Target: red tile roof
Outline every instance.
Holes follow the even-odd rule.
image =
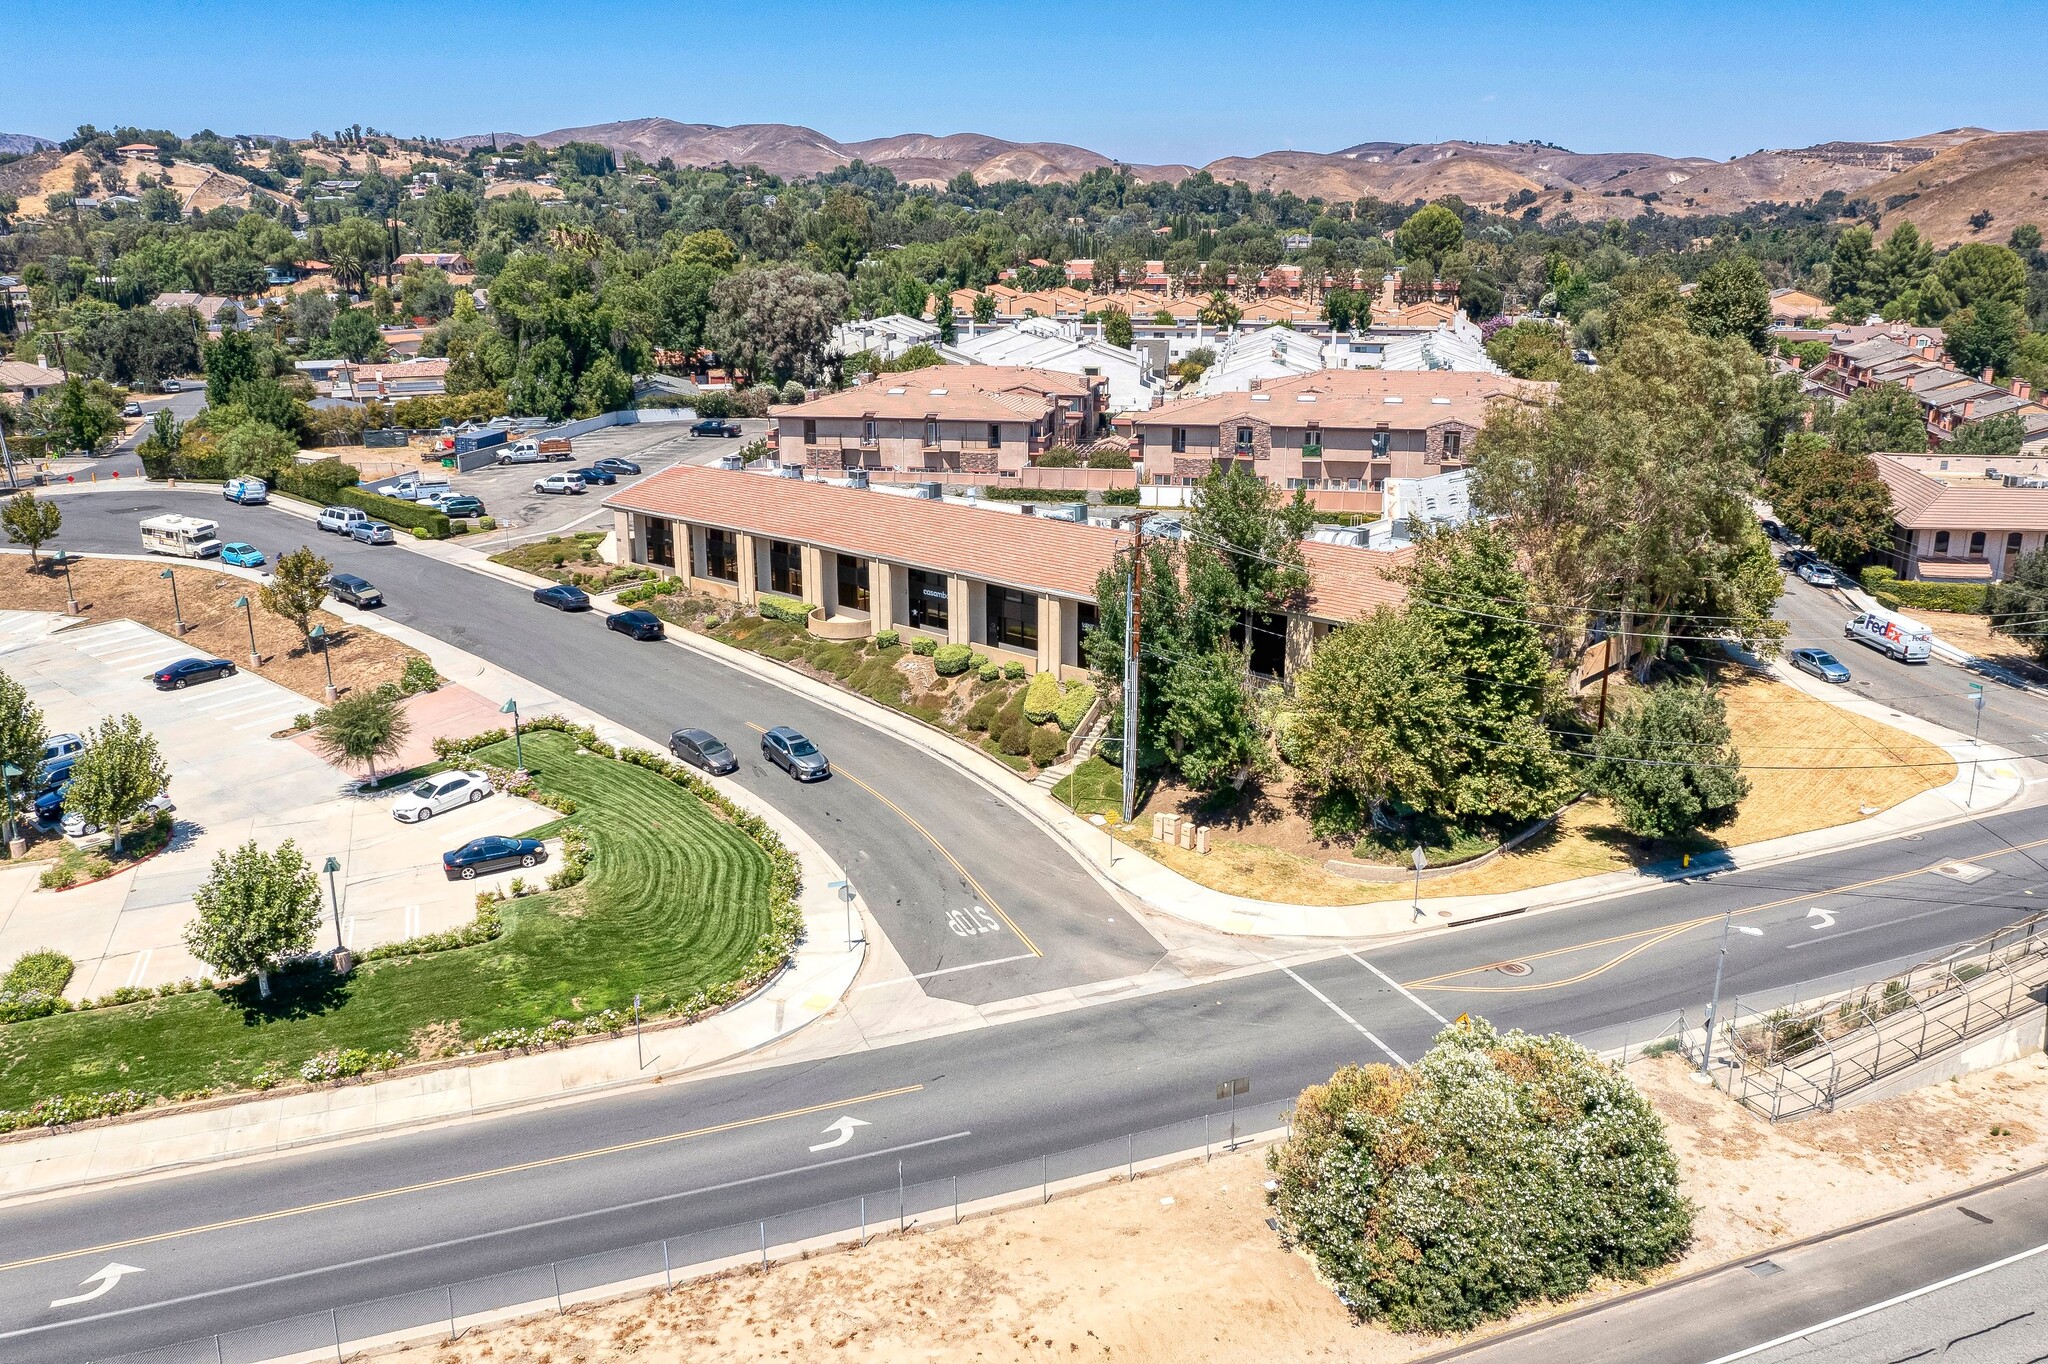
[[[1547,400],[1556,385],[1473,371],[1322,370],[1265,384],[1256,392],[1230,392],[1166,403],[1136,417],[1139,427],[1216,426],[1253,417],[1282,428],[1304,426],[1312,422],[1328,430],[1386,426],[1404,429],[1428,428],[1448,419],[1483,427],[1491,403],[1504,399]]]
[[[1878,473],[1891,491],[1893,518],[1903,528],[1960,531],[2048,531],[2048,489],[1992,486],[1959,487],[1948,485],[1882,455],[1872,457]]]
[[[918,419],[932,413],[949,420],[1032,421],[1044,416],[1051,407],[1050,397],[1083,397],[1092,390],[1086,377],[1027,367],[974,365],[942,365],[914,371],[878,376],[874,381],[797,404],[771,407],[770,415],[779,418],[859,418],[865,416]]]

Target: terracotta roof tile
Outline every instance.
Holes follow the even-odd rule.
[[[1906,529],[1935,529],[1955,531],[2048,531],[2048,488],[1952,487],[1880,454],[1872,458],[1879,475],[1891,490],[1894,520]]]

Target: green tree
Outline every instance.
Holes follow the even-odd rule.
[[[997,300],[991,295],[983,291],[975,295],[972,307],[973,319],[977,325],[986,325],[992,322],[997,314]]]
[[[1495,332],[1485,344],[1488,357],[1516,378],[1557,382],[1575,371],[1564,331],[1559,327],[1538,319],[1528,318]]]
[[[1988,371],[1996,375],[2010,372],[2026,330],[2025,318],[2020,308],[2002,298],[1989,297],[1963,307],[1947,317],[1944,330],[1946,353],[1959,370],[1975,375]]]
[[[602,353],[584,372],[578,380],[574,414],[579,417],[589,417],[625,408],[630,405],[633,396],[632,381],[610,353]]]
[[[149,435],[138,444],[137,451],[147,476],[153,478],[167,478],[176,472],[176,459],[182,448],[183,429],[169,408],[160,408],[152,419]]]
[[[216,408],[236,401],[239,388],[267,375],[267,368],[257,350],[257,344],[247,332],[229,331],[207,346],[204,359],[208,404]]]
[[[1228,608],[1236,614],[1249,658],[1256,614],[1281,614],[1304,606],[1310,579],[1299,544],[1314,524],[1314,509],[1300,489],[1290,497],[1257,476],[1229,462],[1216,461],[1196,484],[1187,523],[1191,559],[1214,556],[1229,575]]]
[[[360,292],[373,272],[387,258],[389,238],[382,224],[360,216],[348,216],[321,231],[320,247],[331,266],[337,283],[347,290]]]
[[[411,724],[400,698],[375,689],[351,693],[318,712],[313,739],[320,752],[331,761],[364,764],[368,780],[375,782],[377,760],[393,758],[403,751],[411,733]]]
[[[429,216],[435,232],[443,241],[465,248],[476,239],[478,223],[476,201],[468,195],[454,192],[435,194],[429,201]]]
[[[1169,659],[1163,668],[1154,667],[1146,683],[1159,691],[1159,719],[1155,739],[1182,778],[1197,790],[1212,791],[1231,783],[1239,784],[1265,762],[1266,744],[1249,691],[1242,657],[1233,652],[1211,652]]]
[[[103,395],[93,391],[84,381],[74,376],[65,380],[59,387],[50,426],[51,434],[63,442],[66,449],[91,452],[100,449],[121,426],[119,409]]]
[[[1211,293],[1197,314],[1204,325],[1220,328],[1233,328],[1242,318],[1242,309],[1220,288]]]
[[[2020,453],[2026,434],[2025,423],[2017,412],[2009,412],[1963,425],[1943,448],[1943,453],[2007,457]]]
[[[1935,270],[1933,282],[1924,292],[1931,308],[1937,308],[1944,316],[1956,310],[1979,307],[1991,300],[2002,302],[2016,311],[2023,310],[2027,299],[2027,274],[2025,264],[2011,248],[1991,243],[1971,243],[1959,246],[1942,257]]]
[[[1876,297],[1878,282],[1872,248],[1873,232],[1865,226],[1847,228],[1836,237],[1831,256],[1826,297],[1836,308],[1838,315],[1850,319],[1860,319],[1880,306],[1881,300]]]
[[[1859,389],[1833,414],[1832,435],[1837,448],[1848,454],[1925,452],[1929,447],[1925,419],[1917,398],[1903,385],[1882,382]]]
[[[332,565],[308,546],[279,555],[272,575],[259,589],[259,599],[265,609],[291,622],[304,640],[309,640],[312,618],[326,600],[328,578],[332,571]]]
[[[359,362],[376,358],[384,352],[384,342],[376,319],[369,308],[343,308],[338,311],[329,326],[328,346],[337,356]]]
[[[1396,232],[1395,245],[1404,260],[1426,263],[1433,275],[1440,269],[1445,258],[1464,244],[1464,225],[1459,216],[1441,203],[1432,203],[1419,210],[1405,221]]]
[[[1480,1019],[1450,1024],[1413,1067],[1345,1066],[1326,1084],[1311,1086],[1294,1102],[1289,1138],[1267,1157],[1276,1178],[1275,1209],[1288,1234],[1314,1259],[1320,1278],[1337,1286],[1354,1314],[1404,1332],[1462,1331],[1534,1302],[1562,1302],[1601,1280],[1634,1280],[1676,1259],[1688,1246],[1694,1209],[1679,1191],[1678,1165],[1656,1110],[1622,1072],[1563,1035],[1500,1034]]]
[[[1341,799],[1380,813],[1439,812],[1448,809],[1460,745],[1457,729],[1465,699],[1461,679],[1452,675],[1448,650],[1428,622],[1395,608],[1381,607],[1365,620],[1341,627],[1323,639],[1296,680],[1295,714],[1287,738],[1292,760],[1305,787],[1326,802]]]
[[[1869,455],[1842,453],[1811,436],[1789,443],[1770,467],[1769,492],[1777,516],[1825,559],[1846,565],[1867,559],[1889,545],[1892,523],[1891,495]]]
[[[1720,696],[1705,688],[1679,684],[1652,687],[1624,709],[1594,741],[1593,758],[1585,773],[1586,786],[1614,803],[1625,828],[1638,837],[1672,839],[1728,825],[1749,792]]]
[[[844,279],[789,264],[740,270],[720,280],[712,289],[712,310],[705,339],[721,357],[753,379],[773,379],[776,383],[820,373],[832,327],[844,316],[848,296]]]
[[[169,781],[165,763],[155,737],[143,730],[135,715],[126,714],[107,720],[86,735],[86,746],[72,767],[72,782],[65,798],[67,808],[76,810],[92,823],[111,832],[114,852],[119,854],[128,825],[138,817],[146,803],[162,793]]]
[[[0,672],[0,763],[10,764],[23,774],[9,782],[13,805],[6,812],[6,819],[16,819],[30,804],[34,795],[34,782],[48,735],[41,709],[31,700],[25,687],[10,675]]]
[[[259,477],[273,480],[295,464],[299,447],[298,442],[291,434],[263,421],[249,420],[237,424],[221,434],[217,443],[226,474],[232,477]]]
[[[507,392],[508,409],[516,415],[536,416],[552,422],[561,421],[568,416],[575,398],[575,383],[568,346],[559,336],[548,336],[531,347],[520,357]]]
[[[1104,340],[1111,345],[1127,348],[1131,346],[1133,338],[1132,320],[1129,314],[1120,308],[1111,307],[1103,310],[1101,314]]]
[[[270,998],[270,972],[281,957],[310,949],[320,917],[320,891],[316,872],[289,838],[272,853],[265,854],[253,840],[216,855],[208,876],[194,894],[196,916],[185,928],[183,938],[192,955],[225,976],[256,975],[260,998]]]
[[[1769,286],[1755,258],[1739,253],[1724,257],[1708,267],[1684,305],[1690,327],[1709,337],[1738,337],[1760,352],[1766,349],[1771,321]]]
[[[1899,224],[1878,250],[1872,265],[1873,284],[1881,309],[1887,317],[1912,318],[1918,315],[1921,289],[1931,276],[1933,268],[1933,250],[1922,238],[1916,226],[1909,221]]]
[[[2048,546],[2025,553],[2013,564],[2007,566],[2006,578],[1990,584],[1986,605],[1992,629],[2018,642],[2038,659],[2048,662]]]
[[[61,508],[53,501],[38,499],[32,491],[23,491],[0,506],[0,524],[11,543],[26,544],[30,548],[32,567],[39,566],[39,547],[58,534],[62,523]]]

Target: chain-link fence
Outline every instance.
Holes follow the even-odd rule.
[[[767,1218],[679,1233],[665,1239],[308,1313],[136,1354],[104,1357],[100,1364],[257,1364],[261,1361],[344,1359],[376,1347],[409,1340],[454,1339],[479,1326],[635,1293],[660,1290],[695,1277],[865,1244],[876,1237],[944,1226],[979,1213],[1047,1201],[1058,1194],[1137,1177],[1152,1170],[1269,1143],[1285,1135],[1285,1128],[1252,1131],[1252,1125],[1274,1116],[1245,1100],[1236,1108],[971,1173],[933,1177],[930,1169],[958,1151],[942,1144],[916,1159],[886,1161],[892,1172],[867,1193]]]

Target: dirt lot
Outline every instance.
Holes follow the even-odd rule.
[[[1267,1226],[1261,1156],[1243,1153],[1019,1211],[678,1290],[669,1294],[466,1335],[457,1345],[420,1346],[400,1354],[413,1364],[680,1364],[684,1361],[866,1359],[936,1364],[1068,1358],[1150,1364],[1250,1364],[1276,1360],[1402,1362],[1448,1344],[1354,1325],[1302,1257],[1282,1251]],[[2038,1058],[1845,1113],[1772,1128],[1686,1081],[1682,1064],[1667,1058],[1630,1067],[1670,1124],[1687,1194],[1701,1206],[1693,1248],[1668,1274],[1704,1267],[1955,1191],[2048,1158],[2048,1061]]]
[[[1858,820],[1866,806],[1880,811],[1951,780],[1956,768],[1936,746],[1773,681],[1743,676],[1726,681],[1720,689],[1752,789],[1733,824],[1695,845],[1644,847],[1620,828],[1610,807],[1598,800],[1582,801],[1566,810],[1553,830],[1471,871],[1447,874],[1426,884],[1426,893],[1450,896],[1515,891],[1673,858],[1683,851],[1751,843]],[[1325,871],[1323,860],[1351,856],[1348,844],[1316,839],[1284,782],[1226,817],[1199,815],[1193,794],[1171,786],[1161,789],[1144,809],[1178,809],[1218,827],[1207,858],[1132,836],[1129,841],[1184,875],[1218,890],[1269,900],[1329,905],[1406,897],[1409,883],[1362,883]],[[1149,832],[1149,821],[1141,816],[1137,828]]]
[[[94,622],[126,618],[168,634],[177,634],[169,585],[159,576],[167,566],[175,571],[180,606],[188,628],[184,636],[195,655],[211,655],[246,663],[250,643],[245,613],[232,604],[239,596],[250,596],[258,648],[264,659],[262,675],[313,700],[322,700],[327,674],[320,655],[305,650],[293,624],[262,609],[252,582],[180,561],[135,561],[86,557],[72,564],[71,580],[83,614]],[[329,631],[334,682],[343,691],[397,680],[415,652],[382,635],[352,627],[325,611],[314,618]],[[0,609],[64,612],[67,608],[64,575],[52,570],[32,571],[26,556],[0,556]]]

